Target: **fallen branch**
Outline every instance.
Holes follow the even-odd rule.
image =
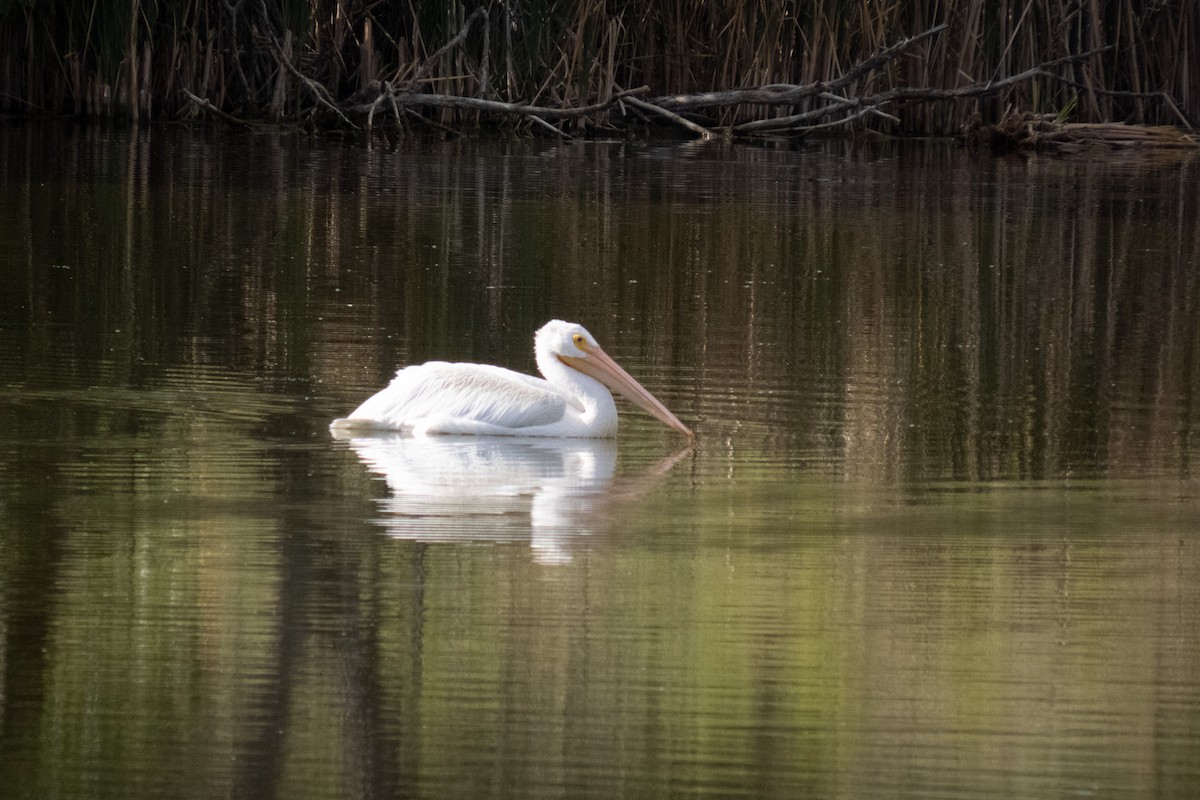
[[[608,100],[584,106],[563,108],[533,105],[525,103],[514,103],[453,95],[401,92],[394,95],[395,102],[401,107],[430,107],[477,111],[489,113],[563,120],[581,117],[607,110],[621,100],[629,101],[637,96],[649,92],[648,87],[643,87],[616,93]],[[369,103],[359,103],[346,107],[345,112],[367,114],[375,104],[374,100]]]
[[[1062,82],[1069,82],[1049,70],[1054,67],[1088,58],[1109,48],[1099,48],[1080,54],[1067,56],[1045,63],[999,80],[973,83],[966,86],[949,89],[940,89],[921,87],[897,87],[861,100],[863,103],[905,101],[944,100],[949,99],[973,98],[995,93],[1016,84],[1025,82],[1039,77]]]
[[[913,45],[945,29],[946,25],[942,24],[896,43],[857,65],[841,76],[828,82],[816,82],[802,85],[786,84],[772,84],[759,87],[684,95],[663,96],[650,99],[651,104],[670,110],[691,110],[748,104],[773,106],[794,105],[802,100],[820,95],[825,92],[834,92],[850,85],[869,72],[888,62]]]
[[[822,93],[818,96],[837,105],[827,106],[795,115],[753,121],[733,126],[731,131],[737,134],[746,134],[764,131],[793,130],[803,132],[842,125],[861,118],[869,114],[881,117],[893,123],[900,123],[899,118],[877,108],[886,102],[873,102],[874,98],[862,100],[846,98],[830,93]],[[818,120],[846,108],[860,109],[862,113],[856,113],[848,117],[825,124],[803,125],[810,120]]]
[[[845,98],[824,90],[814,95],[835,104],[790,116],[752,121],[733,126],[733,133],[746,134],[785,129],[806,131],[828,126],[801,126],[805,122],[830,116],[849,106],[876,110],[877,114],[898,122],[895,116],[878,111],[878,107],[899,102],[929,102],[981,97],[997,93],[1014,85],[1038,78],[1068,82],[1049,70],[1054,67],[1088,58],[1107,48],[1100,48],[1082,53],[1063,57],[999,80],[979,82],[950,89],[926,87],[897,87],[861,98]],[[846,124],[845,118],[835,121],[836,125]],[[839,79],[826,85],[830,86],[843,81]],[[852,119],[862,118],[863,114],[855,114]],[[850,72],[860,72],[857,67]]]
[[[809,126],[796,126],[790,129],[798,133],[806,133],[818,130],[832,128],[847,125],[855,121],[872,113],[879,113],[876,109],[869,107],[864,107],[852,114],[840,119]]]
[[[394,89],[390,82],[384,80],[383,85],[385,89],[398,127],[402,126],[401,119],[400,110],[396,100]]]
[[[295,67],[284,55],[273,35],[268,35],[267,40],[273,55],[280,66],[286,69],[306,87],[319,103],[333,112],[346,124],[352,128],[357,128],[346,116],[336,104],[326,88],[306,76]]]
[[[733,126],[731,130],[736,134],[746,134],[764,131],[771,131],[798,127],[811,120],[818,120],[829,115],[833,111],[828,107],[822,107],[817,109],[794,115],[750,121]]]
[[[681,126],[707,140],[715,138],[715,133],[673,112],[656,105],[631,96],[624,98],[625,102],[635,108],[657,114],[676,124]]]
[[[228,122],[247,128],[256,128],[255,123],[239,118],[222,110],[205,98],[199,97],[183,86],[180,90],[190,102],[199,107],[214,114]]]
[[[885,64],[913,45],[947,28],[948,24],[943,23],[934,27],[889,46],[879,53],[861,62],[843,75],[829,83],[827,89],[832,90],[839,89],[854,82],[871,71]]]
[[[548,130],[560,138],[571,139],[570,135],[551,124],[545,120],[535,115],[528,116],[528,118],[531,122],[541,126]]]
[[[408,84],[408,89],[416,86],[425,80],[432,72],[441,56],[458,46],[465,40],[474,21],[482,16],[486,26],[487,16],[486,7],[480,6],[467,17],[458,33],[430,56],[425,61]]]
[[[366,130],[370,133],[373,128],[373,119],[377,108],[383,101],[386,95],[382,92],[380,92],[371,105],[367,115]]]

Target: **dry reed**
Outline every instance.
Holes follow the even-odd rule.
[[[972,122],[999,123],[1010,109],[1036,115],[1069,113],[1072,122],[1194,126],[1200,122],[1200,8],[1196,0],[1030,0],[917,0],[871,3],[860,0],[814,0],[810,2],[656,0],[637,4],[584,0],[541,0],[375,3],[364,0],[122,0],[110,3],[57,0],[0,0],[0,110],[10,114],[72,114],[142,121],[218,111],[236,119],[303,120],[323,116],[340,125],[342,109],[380,102],[398,125],[413,119],[454,127],[476,124],[486,109],[446,105],[422,109],[393,100],[403,91],[560,108],[608,102],[620,90],[647,86],[652,95],[683,95],[780,84],[803,86],[836,79],[892,43],[942,24],[947,28],[847,86],[845,101],[893,91],[886,115],[861,115],[895,132],[953,133]],[[804,113],[820,106],[818,97],[805,97],[789,108],[748,103],[715,107],[690,118],[707,129]],[[1053,73],[1039,74],[992,92],[922,101],[912,90],[951,92],[1035,70],[1051,61],[1058,64]],[[578,115],[564,129],[607,124],[604,117]]]

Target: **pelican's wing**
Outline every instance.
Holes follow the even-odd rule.
[[[389,386],[367,400],[344,421],[346,425],[400,430],[414,429],[448,433],[497,433],[518,431],[523,428],[551,424],[563,419],[570,398],[545,381],[495,366],[464,363],[429,362],[400,370]]]

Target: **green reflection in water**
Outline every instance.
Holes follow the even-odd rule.
[[[410,152],[363,151],[287,134],[235,139],[49,128],[0,132],[0,340],[0,780],[18,796],[327,796],[1018,795],[1187,796],[1197,776],[1200,706],[1195,458],[1200,242],[1194,160],[986,158],[942,148],[780,152],[608,144],[443,145]],[[612,354],[700,433],[697,450],[686,453],[652,421],[625,410],[612,473],[592,472],[587,492],[558,496],[574,514],[547,517],[545,476],[570,475],[571,454],[536,459],[544,481],[489,504],[404,498],[353,446],[332,442],[324,427],[406,362],[439,356],[532,368],[531,333],[551,315],[583,320]],[[494,471],[476,465],[478,489],[524,464],[510,449]]]

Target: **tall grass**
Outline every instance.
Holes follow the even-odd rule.
[[[384,80],[396,88],[518,102],[578,105],[605,99],[617,89],[646,85],[654,95],[701,92],[778,83],[803,84],[831,79],[898,39],[946,22],[948,29],[866,77],[856,94],[898,87],[952,88],[1010,75],[1069,54],[1096,51],[1085,59],[1058,68],[1061,80],[1035,79],[990,97],[896,109],[902,129],[936,133],[957,130],[972,117],[995,122],[1010,108],[1041,113],[1069,112],[1077,121],[1200,122],[1200,4],[1194,0],[792,0],[712,0],[652,0],[643,4],[598,0],[409,0],[393,3],[333,0],[0,0],[0,111],[12,114],[72,114],[148,120],[196,113],[183,88],[227,113],[252,118],[297,119],[321,112],[325,101],[341,101]],[[715,123],[727,124],[777,113],[763,108],[739,107],[713,113]],[[436,121],[459,126],[475,119],[473,111],[441,109]],[[470,19],[473,24],[456,47],[442,49]]]

